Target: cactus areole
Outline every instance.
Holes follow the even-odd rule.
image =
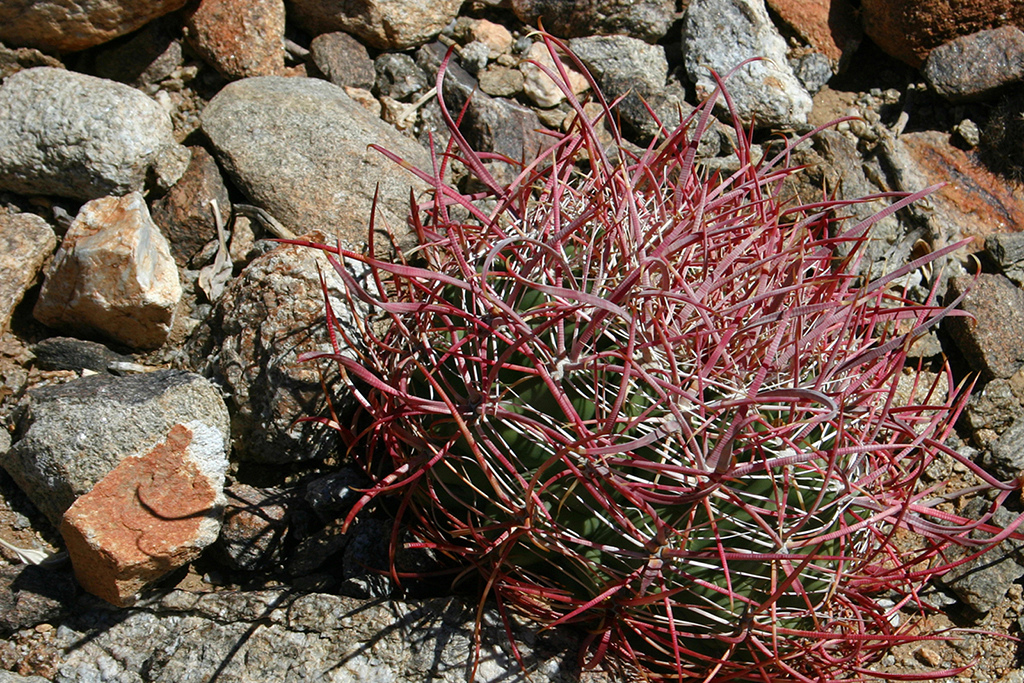
[[[513,614],[545,626],[574,625],[583,633],[582,666],[608,665],[653,680],[829,681],[876,677],[869,667],[892,645],[918,638],[897,612],[920,608],[919,590],[949,566],[942,551],[952,544],[980,553],[999,539],[989,517],[1012,491],[942,444],[967,397],[946,369],[928,374],[907,365],[907,349],[958,303],[937,304],[935,291],[913,302],[900,283],[960,245],[949,245],[881,277],[863,276],[862,248],[874,223],[934,190],[889,195],[889,208],[857,224],[838,228],[851,202],[825,197],[803,204],[789,192],[789,152],[811,134],[792,141],[776,156],[752,160],[748,134],[736,123],[738,170],[713,174],[695,161],[698,140],[709,131],[714,100],[730,101],[724,88],[645,150],[626,145],[614,127],[615,109],[590,82],[602,114],[588,120],[559,60],[549,73],[577,114],[567,133],[552,136],[548,150],[526,163],[472,150],[446,110],[452,141],[431,169],[409,169],[434,189],[425,200],[413,201],[409,219],[419,247],[393,258],[378,258],[373,236],[367,253],[317,243],[346,285],[348,303],[374,312],[346,328],[327,307],[335,351],[309,355],[338,363],[357,412],[324,421],[345,434],[349,453],[375,481],[348,518],[384,496],[395,502],[395,544],[412,540],[479,578],[484,594],[509,620]],[[983,519],[970,522],[938,509],[947,490],[921,483],[922,472],[939,455],[959,460],[996,493]],[[443,180],[455,159],[486,189],[475,194],[462,193]],[[586,71],[560,41],[542,34],[553,56]],[[514,181],[501,185],[489,171],[496,162],[517,169]],[[350,273],[356,261],[369,277],[358,281]]]

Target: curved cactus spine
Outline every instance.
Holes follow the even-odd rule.
[[[707,128],[713,100],[701,106],[654,147],[630,153],[612,127],[613,104],[594,122],[565,86],[576,115],[574,127],[503,187],[486,170],[495,156],[474,153],[452,125],[453,143],[432,173],[413,170],[434,188],[428,201],[413,204],[410,220],[421,242],[413,254],[390,261],[330,245],[310,245],[325,251],[356,302],[372,304],[381,319],[361,321],[355,340],[338,327],[335,352],[308,356],[335,360],[351,383],[361,409],[348,434],[351,452],[376,482],[350,516],[383,495],[399,500],[397,523],[450,560],[480,575],[486,599],[544,625],[576,624],[586,629],[585,665],[618,660],[654,679],[828,681],[870,675],[866,667],[891,645],[918,637],[892,620],[895,609],[916,604],[924,582],[948,568],[941,552],[952,543],[982,550],[1010,532],[979,542],[971,532],[995,531],[988,519],[1012,490],[942,444],[968,396],[947,371],[915,375],[909,404],[897,395],[910,344],[956,307],[908,300],[894,283],[961,245],[950,245],[871,282],[856,275],[869,226],[930,192],[876,195],[894,201],[888,209],[836,236],[836,215],[852,202],[826,198],[803,206],[787,202],[783,183],[798,170],[786,164],[796,140],[776,158],[756,163],[738,125],[740,169],[724,177],[706,173],[695,163],[696,142]],[[996,492],[989,514],[974,523],[941,511],[939,491],[921,485],[921,474],[939,453],[959,461]],[[443,165],[457,158],[489,187],[490,206],[445,184]],[[369,267],[375,287],[365,289],[346,271],[349,259]],[[604,150],[595,129],[609,125],[616,143]],[[544,35],[557,63],[566,46]],[[897,533],[913,535],[912,545],[896,543]],[[897,607],[885,607],[879,598],[896,596]],[[548,75],[565,84],[560,66]]]

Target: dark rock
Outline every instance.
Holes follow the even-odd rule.
[[[399,101],[412,101],[418,95],[426,91],[431,85],[426,73],[417,65],[413,57],[403,53],[383,53],[373,61],[376,75],[374,87],[377,94],[389,97]]]
[[[260,489],[241,483],[234,483],[224,490],[227,501],[224,511],[221,533],[215,546],[228,565],[237,570],[254,570],[263,568],[280,559],[283,541],[288,528],[288,512],[290,505],[295,502],[293,497],[276,489]]]
[[[986,379],[1009,378],[1024,364],[1024,292],[1003,276],[982,273],[975,282],[972,276],[962,276],[950,279],[949,285],[951,298],[967,292],[961,307],[975,317],[948,317],[944,323],[973,369],[981,373]]]
[[[349,539],[348,535],[343,532],[343,524],[339,522],[330,524],[301,541],[289,555],[286,570],[291,577],[300,577],[310,575],[325,565],[326,561],[345,550]]]
[[[675,3],[670,0],[636,0],[628,3],[617,0],[594,0],[587,2],[576,2],[572,0],[512,0],[512,8],[518,18],[529,26],[536,26],[539,19],[546,30],[559,37],[568,38],[597,35],[622,34],[653,43],[664,37],[675,17]]]
[[[223,227],[227,227],[232,209],[228,191],[215,160],[202,146],[190,147],[191,160],[184,174],[165,196],[153,202],[150,212],[154,222],[159,226],[163,235],[168,239],[175,262],[182,267],[187,267],[193,258],[211,241],[218,239],[213,207],[209,200],[216,200]]]
[[[391,590],[391,581],[388,573],[389,561],[389,550],[394,522],[372,518],[365,518],[356,522],[349,531],[342,558],[342,568],[343,580],[339,588],[341,594],[363,599],[380,598],[387,597]]]
[[[929,55],[923,69],[923,75],[933,89],[951,102],[958,103],[984,99],[1005,86],[1024,78],[1024,31],[1015,26],[1008,25],[998,28],[979,32],[955,39],[932,50]]]
[[[551,142],[540,133],[541,124],[533,110],[503,99],[493,98],[478,90],[476,80],[460,66],[449,61],[443,84],[443,93],[445,104],[454,117],[465,105],[467,98],[470,102],[459,129],[475,151],[482,152],[492,152],[504,155],[516,161],[532,159]],[[435,76],[447,49],[438,42],[419,49],[416,62],[431,75]]]
[[[1010,427],[1003,432],[990,446],[990,450],[986,453],[982,460],[982,464],[995,476],[1004,480],[1019,480],[1024,474],[1024,420],[1018,415]]]
[[[69,571],[34,565],[8,566],[0,565],[0,635],[6,636],[19,629],[33,627],[40,623],[57,621],[66,616],[71,610],[77,590],[73,577]]]
[[[165,18],[150,23],[127,41],[112,47],[101,49],[96,58],[96,75],[137,87],[143,88],[151,86],[168,77],[185,62],[181,42],[175,38],[175,34],[180,32],[180,26],[175,26],[178,22]]]
[[[109,373],[111,364],[134,362],[132,357],[117,353],[102,344],[68,337],[52,337],[42,340],[31,348],[36,357],[35,366],[43,370],[66,370],[79,371],[84,369],[102,373]]]
[[[20,48],[12,49],[0,44],[0,82],[21,70],[43,66],[57,68],[64,68],[60,61],[33,48]]]
[[[310,51],[315,65],[335,85],[361,88],[369,90],[373,87],[376,79],[376,73],[374,62],[369,56],[366,48],[356,39],[344,32],[333,32],[320,35],[311,40]]]
[[[304,499],[322,519],[329,520],[336,519],[349,510],[359,499],[364,493],[358,489],[365,489],[369,487],[371,482],[363,472],[355,468],[347,467],[339,471],[313,480],[306,485]]]

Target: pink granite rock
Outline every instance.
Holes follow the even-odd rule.
[[[79,582],[85,590],[118,606],[130,605],[142,589],[171,571],[197,558],[203,549],[217,539],[224,502],[223,487],[227,464],[224,439],[219,430],[197,421],[173,426],[165,439],[144,455],[127,458],[65,512],[60,529]]]
[[[151,20],[181,8],[187,0],[4,0],[0,5],[0,40],[14,47],[33,47],[48,51],[71,52],[98,45],[136,30]]]
[[[844,55],[850,56],[860,43],[863,32],[851,0],[767,0],[768,6],[788,24],[812,47],[823,54],[835,64],[839,62]]]
[[[189,44],[209,63],[225,76],[232,79],[260,76],[282,75],[284,70],[284,48],[285,8],[283,0],[202,0],[186,20]]]
[[[52,327],[100,333],[114,340],[136,348],[157,348],[165,342],[170,332],[173,314],[182,294],[178,273],[167,241],[151,218],[141,194],[136,192],[122,197],[104,197],[85,204],[66,234],[49,270],[34,311],[37,320]]]

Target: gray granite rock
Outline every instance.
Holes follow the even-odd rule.
[[[378,95],[390,97],[399,101],[411,101],[432,87],[432,83],[428,79],[427,75],[416,63],[410,55],[402,53],[383,53],[374,60],[374,65],[376,76],[374,86],[375,91]]]
[[[323,273],[335,312],[353,334],[351,311],[342,293],[345,286],[321,252],[300,246],[282,245],[251,262],[228,286],[212,313],[190,341],[188,356],[197,360],[196,370],[220,383],[226,391],[231,411],[235,454],[238,458],[276,464],[314,459],[329,454],[337,443],[333,431],[311,422],[295,422],[298,418],[327,414],[320,373],[331,387],[337,376],[330,362],[302,362],[297,359],[302,353],[332,350],[325,325],[325,307],[319,274]],[[333,237],[323,233],[311,233],[309,239],[333,244]]]
[[[997,263],[1004,275],[1019,286],[1024,285],[1024,234],[1018,233],[999,233],[985,237],[985,250]]]
[[[202,128],[213,144],[219,161],[250,201],[262,208],[297,235],[317,228],[354,246],[366,241],[373,195],[379,185],[378,228],[385,224],[399,235],[406,234],[410,186],[419,191],[426,187],[368,145],[379,144],[419,168],[430,169],[431,161],[425,149],[372,115],[346,95],[340,87],[318,79],[262,77],[237,81],[224,87],[202,112]]]
[[[967,292],[961,307],[974,316],[974,320],[964,317],[948,317],[944,323],[973,369],[981,373],[985,379],[1011,377],[1024,363],[1024,292],[1002,275],[981,273],[976,280],[973,276],[962,276],[950,279],[948,297]]]
[[[1002,432],[982,458],[982,463],[990,473],[1006,481],[1018,479],[1024,474],[1024,420],[1018,415],[1009,428]]]
[[[175,141],[169,115],[153,100],[127,85],[47,66],[21,71],[10,77],[0,89],[0,161],[0,188],[26,194],[50,194],[86,200],[109,195],[120,195],[143,189],[149,172],[155,174],[158,186],[169,187],[185,172],[189,158],[188,150]]]
[[[714,69],[721,77],[748,58],[764,58],[741,67],[726,83],[743,123],[753,122],[761,127],[805,124],[812,107],[811,98],[788,65],[786,43],[770,19],[763,0],[694,0],[687,6],[683,26],[684,63],[689,77],[696,85],[699,98],[707,99],[717,86],[708,69]]]
[[[1024,543],[1007,539],[985,554],[954,568],[941,577],[940,582],[952,590],[962,602],[979,614],[985,614],[1000,604],[1005,598],[1010,586],[1024,575],[1024,567],[1020,563],[1023,559]],[[1017,515],[1005,508],[996,511],[992,521],[996,526],[1003,527],[1011,523]],[[982,498],[976,498],[968,504],[964,514],[969,517],[977,517],[989,503]],[[964,547],[957,547],[949,551],[944,559],[952,562],[978,550]]]
[[[511,0],[512,8],[518,18],[529,26],[537,26],[538,19],[542,22],[545,29],[558,37],[569,38],[596,35],[622,34],[654,44],[665,36],[676,16],[675,3],[670,0],[634,0],[626,3],[621,0],[593,0],[586,2],[576,2],[572,0]]]
[[[29,288],[39,281],[44,263],[53,254],[57,241],[54,231],[46,221],[37,215],[25,213],[13,214],[0,214],[0,335],[5,332],[15,308]]]
[[[163,439],[173,425],[198,420],[227,435],[229,428],[227,411],[217,389],[200,376],[177,370],[162,370],[152,373],[120,377],[94,375],[59,385],[30,390],[18,417],[13,446],[0,459],[0,463],[41,511],[56,525],[67,508],[128,456],[144,452]]]
[[[1007,85],[1024,79],[1024,31],[1010,23],[1005,26],[975,33],[957,38],[930,51],[922,71],[926,80],[934,90],[951,102],[958,103],[984,99]]]
[[[63,655],[54,683],[154,683],[158,682],[199,683],[215,679],[228,683],[377,683],[384,680],[399,683],[464,683],[473,664],[475,607],[449,598],[414,602],[369,602],[326,594],[291,595],[287,590],[257,592],[258,600],[240,600],[248,593],[223,593],[200,596],[177,591],[144,607],[114,613],[96,609],[83,612],[59,629],[55,643]],[[492,609],[484,613],[476,681],[480,683],[568,683],[580,680],[573,637],[558,631],[539,634],[533,629],[514,627],[514,635],[528,674],[516,663],[502,623]],[[595,680],[588,672],[582,681]]]

